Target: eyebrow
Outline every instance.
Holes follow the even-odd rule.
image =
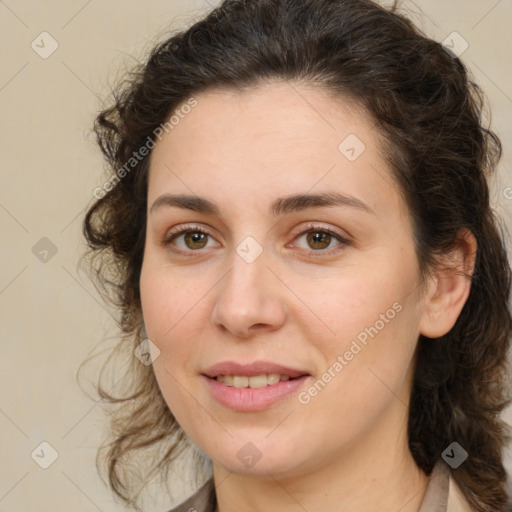
[[[339,206],[350,207],[371,214],[375,215],[375,212],[365,203],[359,199],[352,196],[334,192],[310,194],[298,194],[277,198],[272,204],[270,210],[271,214],[275,216],[305,210],[310,208],[330,206]],[[177,207],[197,212],[219,216],[221,211],[216,204],[210,200],[196,195],[170,194],[163,194],[154,201],[150,209],[150,214],[163,207]]]

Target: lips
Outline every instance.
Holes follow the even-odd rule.
[[[239,388],[227,385],[216,378],[209,378],[204,374],[202,378],[208,389],[212,398],[219,404],[224,407],[237,412],[258,412],[267,410],[280,404],[285,406],[286,399],[290,400],[292,396],[308,385],[313,377],[309,375],[300,376],[292,379],[285,376],[288,380],[283,380],[274,384],[256,388],[246,387]]]
[[[257,376],[265,374],[278,374],[282,376],[287,376],[292,379],[306,375],[311,375],[307,371],[278,364],[268,361],[258,361],[248,364],[244,364],[231,361],[226,361],[215,364],[204,371],[203,375],[213,379],[219,376],[225,375],[238,376]]]

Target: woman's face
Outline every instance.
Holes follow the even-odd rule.
[[[210,90],[196,96],[197,104],[156,144],[151,157],[148,193],[147,235],[140,282],[144,320],[148,337],[161,351],[154,361],[154,372],[170,410],[193,442],[217,464],[231,471],[278,475],[302,474],[341,460],[350,453],[377,458],[391,445],[405,444],[413,358],[425,307],[420,297],[418,265],[413,244],[411,220],[383,156],[377,130],[357,104],[299,84],[272,83],[243,93]],[[252,368],[212,367],[222,363],[248,364],[263,363]],[[204,374],[230,374],[225,384]],[[304,377],[286,381],[292,369]],[[268,375],[250,380],[249,375]]]

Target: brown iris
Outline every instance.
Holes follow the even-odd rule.
[[[307,234],[307,240],[309,245],[316,249],[324,249],[329,246],[331,239],[332,238],[330,234],[320,231],[312,231]],[[314,247],[316,243],[321,245],[319,246]]]
[[[206,245],[207,241],[207,234],[199,232],[192,232],[185,233],[184,237],[185,243],[189,249],[201,249]]]

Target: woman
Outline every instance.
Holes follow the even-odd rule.
[[[137,495],[125,463],[142,448],[159,448],[151,472],[166,479],[173,460],[190,444],[201,462],[211,463],[212,477],[197,493],[173,511],[337,510],[422,512],[512,510],[501,453],[511,434],[499,415],[510,400],[506,356],[510,343],[510,268],[499,227],[489,204],[487,178],[500,158],[500,139],[481,122],[482,96],[458,57],[423,35],[407,19],[368,0],[226,0],[202,20],[154,48],[148,60],[117,91],[114,104],[97,117],[96,134],[113,173],[85,217],[84,231],[90,247],[98,255],[97,276],[121,310],[120,324],[132,356],[128,392],[120,398],[101,388],[103,398],[122,403],[113,419],[114,437],[105,456],[112,490],[135,508]]]

